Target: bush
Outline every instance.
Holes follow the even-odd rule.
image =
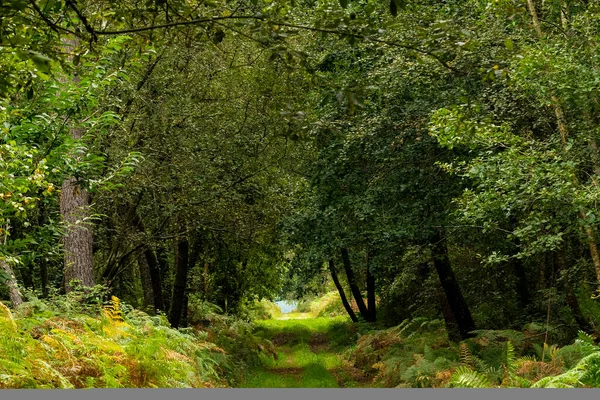
[[[255,301],[251,303],[244,307],[243,314],[246,319],[251,321],[256,320],[261,320],[274,319],[280,317],[282,314],[281,310],[274,302],[264,299],[260,301]]]
[[[211,320],[215,318],[216,315],[223,313],[223,310],[215,304],[205,301],[195,294],[190,294],[188,300],[188,308],[187,321],[189,325],[205,325],[209,324]]]
[[[329,317],[346,316],[347,314],[337,291],[331,291],[322,296],[303,300],[299,302],[295,312],[309,313],[315,317]],[[358,312],[358,308],[353,300],[353,305],[356,310],[354,311]]]

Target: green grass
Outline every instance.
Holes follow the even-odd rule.
[[[281,320],[290,320],[307,319],[311,319],[312,317],[310,313],[298,312],[285,313],[287,314],[276,317]]]
[[[283,333],[290,333],[296,335],[299,341],[309,341],[313,333],[328,333],[333,327],[350,320],[346,317],[337,317],[333,318],[321,317],[316,318],[292,319],[285,320],[279,319],[257,321],[257,335],[270,340],[275,335]]]
[[[339,355],[335,353],[327,352],[323,352],[318,354],[319,360],[319,362],[325,366],[328,370],[334,368],[341,367],[343,363]]]
[[[300,376],[292,375],[285,375],[275,374],[266,370],[258,370],[248,378],[243,387],[250,388],[291,388],[302,387],[300,383]]]
[[[301,381],[303,385],[300,387],[313,388],[335,388],[339,387],[335,379],[329,372],[325,366],[319,363],[314,363],[308,365],[304,370]]]
[[[327,317],[305,318],[307,314],[302,314],[303,319],[267,320],[257,322],[256,335],[273,341],[277,346],[277,360],[265,356],[261,357],[262,366],[246,377],[243,387],[280,388],[332,388],[339,387],[338,382],[332,373],[332,369],[338,371],[338,376],[343,376],[344,386],[356,387],[356,383],[352,381],[351,375],[340,373],[343,362],[338,352],[332,351],[329,341],[335,336],[341,335],[346,339],[350,331],[346,327],[349,321],[347,317],[325,318]],[[339,342],[332,343],[339,349]]]
[[[306,366],[300,374],[280,374],[265,370],[258,371],[249,378],[244,386],[248,388],[335,388],[339,387],[335,379],[324,366],[318,363],[313,363]]]

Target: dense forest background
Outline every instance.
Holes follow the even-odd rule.
[[[333,290],[350,320],[383,329],[411,320],[443,320],[443,334],[455,345],[484,331],[526,332],[548,344],[567,345],[578,337],[591,346],[600,333],[600,266],[598,202],[600,198],[600,3],[589,0],[450,0],[446,1],[362,0],[126,0],[8,0],[0,4],[0,299],[18,316],[32,319],[42,309],[56,317],[106,304],[113,321],[121,321],[120,303],[145,312],[139,327],[165,315],[159,330],[207,325],[206,310],[222,315],[224,325],[256,319],[263,300],[315,298]]]

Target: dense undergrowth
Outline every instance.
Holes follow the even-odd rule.
[[[163,315],[152,316],[127,306],[115,297],[103,303],[101,292],[93,290],[86,293],[72,292],[67,297],[59,296],[47,301],[32,298],[14,313],[0,302],[0,328],[3,333],[0,337],[0,388],[108,388],[131,387],[225,387],[234,385],[241,369],[248,368],[257,361],[260,352],[269,351],[269,343],[251,334],[251,323],[207,311],[203,316],[207,326],[174,330]]]
[[[116,296],[104,302],[105,293],[100,288],[85,292],[77,291],[43,301],[29,294],[29,300],[13,312],[0,302],[0,388],[224,387],[267,384],[333,387],[337,384],[331,374],[320,380],[311,378],[313,370],[360,372],[362,386],[377,387],[600,387],[600,348],[593,337],[581,332],[573,343],[563,346],[544,344],[545,326],[529,324],[522,330],[478,330],[475,337],[458,343],[449,342],[443,321],[417,318],[388,329],[366,323],[352,324],[346,316],[329,317],[317,316],[337,312],[333,296],[313,300],[304,320],[277,320],[281,313],[267,301],[259,302],[249,311],[255,319],[271,320],[253,322],[221,314],[215,305],[190,302],[189,328],[171,329],[165,315],[151,316],[124,304]],[[274,375],[269,370],[302,369],[298,376]],[[321,339],[327,345],[314,355],[315,338]]]
[[[368,331],[368,327],[357,328],[357,344],[347,348],[345,355],[355,366],[362,370],[377,384],[384,387],[579,387],[600,387],[600,347],[595,344],[593,337],[581,332],[573,344],[560,347],[543,343],[543,336],[529,327],[522,332],[510,330],[497,330],[477,331],[476,337],[457,343],[449,341],[442,321],[417,318],[388,329]]]
[[[298,309],[314,317],[336,316],[336,323],[330,325],[328,335],[333,346],[355,367],[364,372],[374,386],[385,387],[600,387],[600,349],[592,336],[579,331],[577,339],[570,344],[562,345],[543,343],[548,331],[556,331],[551,327],[535,323],[526,324],[522,330],[479,330],[473,338],[457,343],[449,340],[443,321],[420,318],[405,321],[399,325],[386,329],[365,323],[353,324],[343,317],[345,311],[335,291],[322,296],[300,303]],[[285,333],[284,320],[281,329]],[[276,324],[270,323],[271,331]],[[554,332],[549,338],[556,336]]]

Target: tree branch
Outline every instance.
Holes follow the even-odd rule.
[[[431,51],[425,50],[413,45],[405,44],[371,37],[351,32],[300,25],[283,22],[269,21],[264,17],[255,15],[250,15],[240,16],[231,15],[227,16],[206,18],[190,20],[130,29],[115,31],[95,31],[87,22],[82,20],[87,30],[95,35],[116,35],[130,33],[136,33],[177,26],[191,25],[214,22],[223,20],[240,19],[244,19],[265,21],[271,24],[310,31],[334,34],[340,36],[347,36],[371,42],[384,44],[389,46],[407,49],[432,57],[448,70],[459,73],[461,72],[449,64]],[[70,5],[73,0],[67,0]]]
[[[341,36],[347,36],[371,42],[385,44],[394,47],[402,48],[415,51],[419,53],[427,55],[433,58],[446,68],[454,72],[460,73],[460,71],[453,67],[443,60],[440,57],[429,51],[421,49],[415,46],[375,38],[346,31],[340,31],[329,29],[319,28],[292,24],[281,22],[272,22],[272,24],[298,29],[308,30],[310,31],[334,34]]]
[[[72,8],[74,10],[78,17],[84,25],[86,29],[86,31],[92,35],[92,39],[94,42],[98,40],[95,29],[90,25],[87,19],[83,13],[78,9],[76,5],[75,0],[66,0],[66,4]]]
[[[51,29],[57,33],[59,33],[59,30],[62,30],[73,35],[77,36],[76,32],[75,32],[63,27],[61,27],[51,21],[43,12],[35,2],[34,0],[30,0],[29,2],[36,12],[42,19]]]
[[[215,17],[176,22],[137,28],[115,31],[106,31],[108,30],[98,31],[94,30],[95,34],[100,35],[117,35],[129,33],[135,33],[177,26],[191,25],[212,22],[221,20],[236,19],[249,19],[264,20],[264,17],[252,16],[232,16]]]

